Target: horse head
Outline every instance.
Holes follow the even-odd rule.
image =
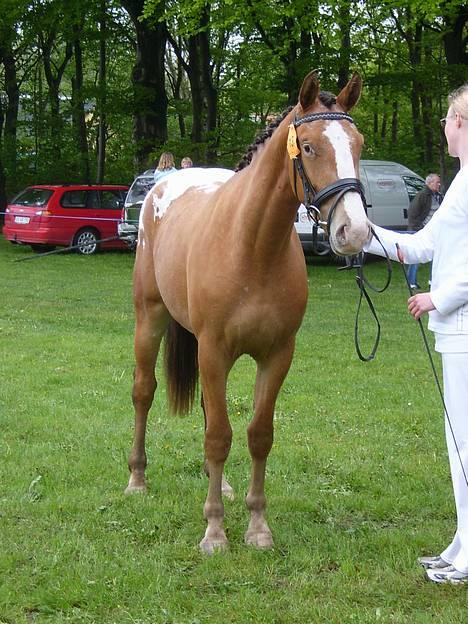
[[[298,104],[293,111],[293,120],[289,127],[287,147],[290,159],[290,180],[294,192],[318,224],[327,230],[332,250],[339,255],[348,255],[360,252],[369,236],[369,223],[365,212],[363,188],[358,178],[360,156],[363,143],[363,138],[348,113],[359,100],[363,82],[356,72],[336,97],[329,93],[321,92],[317,72],[313,71],[306,76],[301,87]]]

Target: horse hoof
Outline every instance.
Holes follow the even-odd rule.
[[[273,548],[274,544],[272,534],[268,532],[250,532],[248,531],[245,535],[245,542],[247,545],[255,547],[259,549],[269,549]]]
[[[228,548],[228,543],[226,538],[222,539],[210,539],[205,537],[199,544],[200,549],[204,554],[211,555],[217,552],[225,552]]]
[[[145,494],[147,491],[146,485],[131,485],[129,484],[125,490],[125,492],[124,490],[125,495],[140,494]]]

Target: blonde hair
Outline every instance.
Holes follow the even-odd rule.
[[[164,171],[175,167],[174,157],[172,153],[170,152],[163,152],[160,157],[157,168],[157,170]]]
[[[191,158],[189,157],[184,157],[181,161],[181,166],[183,169],[185,165],[185,167],[189,167],[193,166],[193,163]]]
[[[468,119],[468,84],[465,84],[460,87],[449,94],[448,99],[449,106],[451,106],[455,112],[459,113],[464,119]]]

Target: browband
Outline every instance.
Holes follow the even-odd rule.
[[[347,120],[354,124],[353,118],[349,115],[345,113],[337,112],[321,112],[317,113],[312,113],[303,117],[299,118],[296,117],[294,121],[294,126],[296,127],[309,122],[317,120]]]

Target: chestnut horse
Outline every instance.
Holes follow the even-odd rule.
[[[205,466],[210,481],[203,512],[208,526],[199,547],[208,554],[227,545],[222,497],[224,465],[231,447],[232,431],[227,413],[226,388],[228,373],[239,356],[249,354],[257,363],[253,418],[248,427],[248,444],[252,460],[251,478],[246,501],[251,518],[245,535],[246,543],[263,549],[273,546],[273,538],[265,517],[266,500],[264,490],[266,461],[273,442],[273,417],[276,398],[292,361],[296,335],[306,307],[308,288],[304,257],[294,224],[299,203],[304,202],[317,221],[327,228],[333,252],[341,255],[358,254],[369,237],[369,227],[362,200],[361,186],[356,176],[363,139],[347,112],[357,103],[361,90],[361,79],[356,73],[337,97],[321,92],[316,72],[310,73],[302,83],[298,104],[286,115],[264,143],[258,146],[250,164],[237,173],[221,169],[185,169],[173,174],[153,187],[142,206],[134,274],[134,300],[136,316],[135,343],[136,363],[133,390],[135,414],[134,442],[129,460],[130,478],[126,492],[145,491],[145,435],[147,418],[156,387],[155,366],[161,340],[166,333],[166,371],[169,401],[174,412],[184,412],[192,407],[199,373],[205,417]]]

